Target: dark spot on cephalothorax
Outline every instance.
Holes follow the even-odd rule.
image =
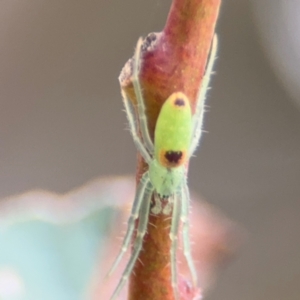
[[[183,154],[182,151],[166,151],[165,156],[165,157],[169,163],[174,164],[178,164],[181,159]]]
[[[169,199],[167,198],[171,197],[169,195],[165,195],[158,193],[157,194],[157,195],[160,199],[160,201],[165,201]]]
[[[185,103],[184,99],[178,98],[177,98],[174,103],[176,107],[177,106],[185,106]]]

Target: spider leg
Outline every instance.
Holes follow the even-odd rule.
[[[181,203],[182,207],[181,216],[182,225],[183,243],[183,247],[184,255],[188,264],[188,266],[190,270],[194,287],[198,286],[197,285],[197,274],[195,266],[193,260],[191,252],[190,240],[189,233],[189,206],[190,198],[189,191],[186,181],[181,189]]]
[[[123,287],[132,271],[142,247],[143,243],[143,239],[147,229],[148,220],[151,200],[153,192],[153,186],[149,181],[143,193],[142,201],[139,214],[139,220],[136,237],[133,246],[133,250],[130,258],[119,282],[113,294],[109,300],[114,300],[117,296]]]
[[[127,231],[125,235],[121,249],[112,266],[109,272],[108,273],[107,277],[111,275],[121,260],[123,256],[127,250],[130,244],[134,230],[135,222],[139,215],[139,213],[142,203],[145,202],[145,198],[148,199],[148,193],[152,194],[152,192],[153,188],[151,183],[150,182],[149,174],[147,171],[142,177],[137,188],[136,194],[135,197],[132,208],[130,217],[128,221]]]
[[[139,79],[139,74],[141,63],[141,55],[142,39],[141,37],[138,41],[135,52],[133,62],[133,78],[132,80],[136,97],[137,102],[138,114],[139,121],[142,137],[145,144],[146,148],[150,154],[153,154],[154,150],[153,142],[152,141],[149,132],[148,127],[148,123],[146,113],[145,114],[146,109],[142,92],[142,90]]]
[[[128,98],[123,90],[121,91],[123,98],[123,100],[127,116],[129,123],[130,130],[133,138],[133,140],[137,149],[148,164],[151,162],[151,158],[138,134],[137,128],[136,125],[134,118],[134,113],[132,107]]]
[[[213,66],[216,56],[218,42],[216,33],[213,38],[210,56],[209,59],[204,76],[203,77],[202,82],[199,89],[196,102],[196,108],[195,113],[193,117],[193,132],[191,145],[190,150],[190,156],[193,154],[199,142],[200,136],[201,138],[202,128],[204,108],[204,103],[206,92],[207,91]]]
[[[177,193],[174,194],[172,218],[170,233],[171,245],[170,256],[171,254],[171,267],[172,285],[174,293],[175,299],[179,299],[178,287],[177,276],[176,259],[176,255],[178,243],[178,235],[180,220],[181,211],[180,202],[180,195]]]

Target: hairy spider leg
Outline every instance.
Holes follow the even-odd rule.
[[[132,106],[130,103],[130,101],[126,95],[126,94],[122,89],[121,94],[122,92],[123,101],[129,124],[130,129],[133,139],[134,142],[137,149],[148,164],[150,163],[152,159],[151,158],[148,152],[140,138],[138,134],[137,127],[134,116],[135,114],[133,110]]]
[[[141,206],[143,202],[148,201],[148,197],[149,192],[151,197],[153,189],[153,187],[150,181],[149,174],[147,171],[142,177],[137,188],[136,195],[133,204],[130,217],[129,217],[127,229],[122,245],[121,249],[112,266],[109,272],[108,273],[107,277],[111,275],[116,268],[125,253],[128,249],[133,235],[135,224],[136,219],[139,217],[140,213]]]
[[[143,96],[142,94],[142,90],[139,79],[139,74],[141,63],[141,51],[143,40],[142,38],[139,38],[136,48],[134,56],[133,65],[133,75],[132,80],[137,101],[138,115],[142,137],[146,148],[150,154],[151,155],[153,154],[154,150],[154,146],[149,133],[148,124],[146,113],[146,109]]]
[[[180,221],[181,210],[180,203],[180,188],[179,190],[179,194],[175,193],[172,197],[174,197],[173,202],[173,209],[171,227],[169,235],[171,240],[171,247],[170,251],[171,261],[171,269],[172,287],[174,292],[175,300],[179,299],[179,296],[177,280],[177,279],[176,256],[178,243],[178,236]]]
[[[143,175],[140,181],[136,192],[136,196],[133,205],[132,211],[128,223],[128,227],[121,250],[113,264],[108,276],[112,274],[130,245],[134,229],[135,221],[139,216],[139,221],[138,232],[134,244],[133,252],[127,265],[123,273],[122,277],[111,298],[113,300],[118,294],[126,282],[132,270],[137,259],[142,246],[144,235],[146,231],[151,200],[154,189],[150,181],[149,174],[147,171]],[[148,164],[150,164],[152,160],[151,154],[154,152],[154,146],[149,134],[147,118],[145,111],[145,106],[139,79],[139,72],[141,61],[141,54],[142,38],[140,38],[137,44],[133,60],[133,71],[132,80],[137,102],[137,117],[135,117],[135,113],[128,97],[123,89],[122,90],[123,101],[133,139],[137,149]],[[141,131],[142,139],[138,134],[136,120],[138,120]]]
[[[190,199],[189,190],[186,181],[185,181],[182,187],[181,192],[181,206],[182,204],[181,211],[182,232],[183,240],[183,252],[185,257],[188,264],[189,269],[191,273],[193,286],[196,287],[197,285],[197,274],[196,270],[192,256],[191,251],[190,239],[189,234],[189,207]]]
[[[192,140],[189,153],[191,157],[199,143],[200,137],[201,137],[204,109],[205,96],[207,91],[210,79],[212,72],[213,65],[216,57],[216,55],[218,43],[217,35],[215,34],[213,38],[210,55],[206,70],[201,83],[198,93],[196,103],[196,108],[195,113],[193,117],[193,129]]]
[[[128,279],[129,275],[130,275],[137,260],[139,254],[142,248],[143,243],[143,239],[146,233],[147,229],[149,214],[150,208],[150,204],[153,192],[153,187],[149,180],[147,180],[147,184],[145,187],[142,201],[139,213],[139,221],[138,225],[137,232],[133,246],[133,251],[120,280],[111,298],[109,299],[114,300],[116,298]],[[132,228],[134,225],[132,223]]]

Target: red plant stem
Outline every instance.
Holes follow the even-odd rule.
[[[153,138],[156,121],[163,102],[174,92],[181,91],[189,97],[192,108],[194,110],[198,90],[203,76],[219,10],[221,0],[174,0],[164,30],[159,35],[154,47],[142,53],[142,60],[140,76],[140,80],[143,90],[150,134]],[[129,300],[174,300],[174,293],[171,285],[170,250],[171,243],[169,233],[171,220],[161,213],[160,215],[150,215],[147,232],[140,255],[130,279]],[[195,291],[189,287],[187,280],[179,277],[180,299],[194,299],[199,290]],[[130,76],[126,78],[126,74],[120,79],[121,86],[135,104],[135,97]],[[137,174],[137,183],[142,175],[148,167],[139,154]]]

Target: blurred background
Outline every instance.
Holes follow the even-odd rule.
[[[246,241],[239,255],[222,273],[213,289],[205,299],[256,300],[298,300],[300,292],[300,123],[300,21],[299,16],[300,2],[296,0],[225,0],[222,5],[217,28],[220,44],[211,90],[206,98],[209,109],[205,117],[205,129],[209,132],[204,135],[196,158],[192,159],[189,175],[189,186],[247,231]],[[118,76],[127,59],[131,57],[138,37],[163,28],[171,2],[166,0],[89,0],[73,1],[8,0],[0,2],[0,198],[38,188],[64,193],[100,176],[134,174],[136,162],[136,151],[129,133],[126,129],[126,118],[122,105],[118,80]]]

